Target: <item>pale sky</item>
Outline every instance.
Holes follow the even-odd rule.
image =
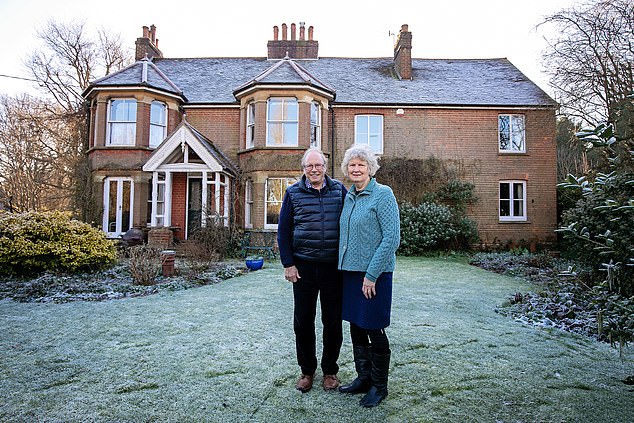
[[[133,50],[136,38],[142,36],[142,26],[155,24],[160,48],[165,57],[266,57],[267,41],[273,39],[273,26],[287,24],[303,22],[314,27],[314,39],[319,41],[319,57],[392,57],[394,38],[388,34],[398,32],[402,24],[408,24],[412,35],[412,58],[507,58],[526,75],[553,97],[542,68],[542,50],[546,47],[544,30],[535,30],[535,26],[545,17],[579,2],[579,0],[372,0],[358,1],[350,0],[288,1],[239,0],[227,7],[225,2],[191,0],[187,1],[152,0],[148,1],[114,0],[99,2],[83,0],[0,0],[0,75],[30,77],[23,65],[28,54],[41,46],[35,34],[50,18],[60,22],[85,22],[85,30],[94,35],[97,28],[103,27],[110,33],[121,35],[124,46]],[[0,76],[0,94],[13,95],[28,91],[33,92],[33,83]]]

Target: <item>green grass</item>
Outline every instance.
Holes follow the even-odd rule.
[[[292,290],[277,263],[267,263],[264,269],[214,285],[144,297],[102,302],[76,302],[64,304],[17,303],[6,300],[0,302],[0,421],[56,421],[301,422],[480,422],[634,422],[634,391],[621,380],[634,373],[634,354],[628,348],[622,362],[616,349],[579,335],[523,325],[494,312],[511,294],[531,288],[525,281],[480,270],[459,259],[425,258],[399,258],[395,275],[392,323],[388,331],[393,352],[388,397],[377,409],[364,409],[358,405],[358,397],[315,389],[304,395],[293,389],[300,370],[296,364],[292,326]],[[348,331],[346,324],[339,376],[346,382],[355,376]]]

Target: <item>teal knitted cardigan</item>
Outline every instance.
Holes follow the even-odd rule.
[[[340,270],[366,272],[365,277],[374,282],[384,272],[394,272],[396,257],[395,253],[400,243],[400,222],[398,206],[394,195],[390,187],[377,183],[373,177],[364,190],[358,193],[353,185],[345,197],[343,209],[340,218],[339,258],[338,265]]]

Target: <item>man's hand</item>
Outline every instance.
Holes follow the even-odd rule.
[[[301,277],[296,267],[296,266],[293,265],[284,269],[284,275],[286,280],[292,283],[294,283],[298,281]]]

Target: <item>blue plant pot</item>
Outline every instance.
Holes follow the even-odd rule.
[[[246,259],[245,263],[247,268],[252,271],[261,269],[262,268],[264,263],[264,258],[259,258],[261,259]]]

